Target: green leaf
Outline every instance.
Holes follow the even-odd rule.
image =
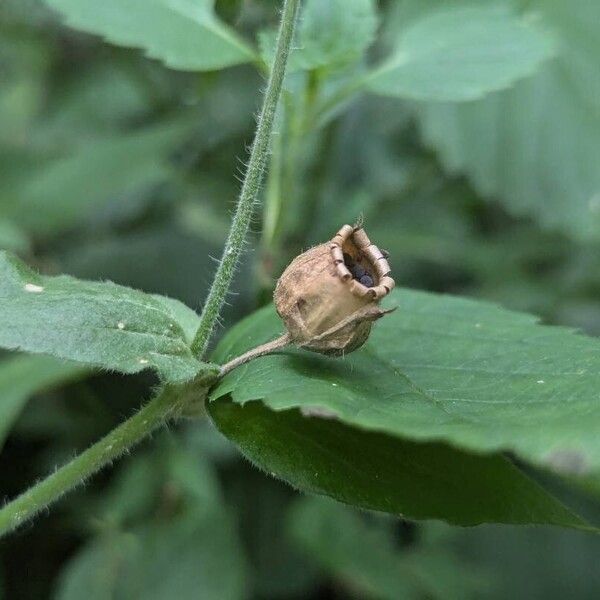
[[[138,524],[160,511],[164,506],[164,489],[168,488],[170,497],[177,506],[179,513],[191,509],[198,518],[202,513],[213,514],[222,505],[223,500],[218,477],[207,453],[202,452],[187,445],[181,446],[169,432],[163,432],[154,441],[148,452],[135,454],[131,459],[123,462],[108,487],[99,494],[93,512],[99,520],[123,528],[127,525]],[[215,436],[220,440],[225,441],[213,430]]]
[[[156,508],[156,503],[161,494],[161,489],[165,482],[161,461],[155,456],[148,453],[137,453],[121,463],[109,486],[99,496],[93,505],[93,513],[95,518],[120,526],[133,522],[139,522],[142,518],[151,514]]]
[[[319,0],[307,0],[304,5],[300,20],[295,47],[291,54],[287,69],[290,72],[318,69],[339,69],[359,60],[375,39],[378,22],[376,11],[372,0],[330,0],[326,2]],[[259,33],[260,50],[264,61],[270,65],[275,52],[276,30],[264,30]]]
[[[0,218],[0,248],[3,249],[15,252],[26,252],[29,248],[29,241],[25,232],[15,225],[12,221]]]
[[[600,4],[583,0],[545,0],[531,3],[559,40],[559,55],[533,78],[520,82],[512,89],[470,104],[422,104],[417,110],[425,143],[436,150],[448,172],[466,174],[479,192],[486,197],[501,201],[513,214],[531,216],[544,227],[563,231],[577,239],[600,240],[600,98]]]
[[[600,380],[600,342],[566,329],[539,325],[534,317],[502,309],[492,304],[454,297],[404,290],[393,293],[392,301],[401,307],[376,325],[367,346],[342,361],[298,351],[263,358],[232,372],[213,390],[213,399],[230,394],[236,402],[261,399],[272,409],[311,408],[327,410],[348,424],[418,440],[443,440],[472,451],[485,452],[511,450],[524,460],[564,473],[576,475],[600,473],[600,410],[596,396]],[[247,319],[229,333],[218,346],[214,359],[221,363],[280,333],[283,327],[272,308],[268,308]]]
[[[487,522],[518,523],[543,523],[575,527],[585,527],[584,523],[503,458],[499,456],[480,456],[468,454],[439,443],[417,443],[375,432],[364,431],[330,418],[306,416],[297,411],[273,411],[260,402],[251,402],[241,405],[222,398],[208,404],[209,414],[221,432],[239,446],[244,455],[261,468],[305,492],[327,495],[348,504],[416,519],[441,519],[457,525],[473,525]],[[296,382],[295,395],[311,398],[309,378]],[[266,373],[272,384],[276,377]]]
[[[466,5],[455,7],[439,7],[426,12],[423,17],[411,23],[401,34],[390,57],[369,76],[368,88],[379,94],[421,100],[450,101],[457,102],[477,99],[493,91],[509,87],[517,80],[533,74],[544,60],[553,54],[553,44],[550,35],[535,28],[531,22],[520,17],[501,5],[476,6]]]
[[[337,580],[346,583],[347,590],[360,590],[361,596],[388,599],[437,598],[445,600],[478,597],[484,587],[482,578],[474,573],[467,563],[456,558],[453,552],[438,542],[434,544],[423,542],[416,547],[401,548],[393,535],[392,521],[373,514],[366,518],[357,511],[325,498],[309,497],[298,501],[291,511],[289,519],[289,528],[292,538],[330,574]]]
[[[458,551],[459,560],[475,561],[490,572],[493,587],[489,595],[479,596],[499,600],[522,597],[552,600],[560,600],[565,598],[582,599],[595,598],[600,588],[600,572],[597,567],[600,550],[600,537],[574,531],[554,528],[520,528],[501,526],[485,526],[478,528],[454,530],[453,542]]]
[[[58,579],[57,591],[53,597],[57,600],[76,600],[84,596],[90,600],[104,600],[115,597],[114,593],[118,576],[126,557],[135,551],[135,540],[129,535],[119,532],[114,532],[106,535],[88,544],[69,561]]]
[[[26,178],[22,184],[17,186],[10,199],[0,207],[0,213],[11,219],[25,230],[40,235],[56,234],[76,224],[96,210],[119,197],[163,182],[171,174],[166,155],[188,134],[190,124],[188,119],[176,122],[164,124],[127,135],[95,141],[77,149],[73,155],[52,161]]]
[[[253,50],[231,29],[217,18],[213,10],[214,0],[106,0],[102,2],[91,0],[44,0],[48,5],[61,13],[69,25],[80,30],[100,35],[108,41],[117,45],[143,49],[149,57],[159,59],[171,68],[189,71],[208,71],[251,61],[254,57]]]
[[[191,379],[203,366],[195,359],[189,347],[199,320],[193,311],[175,300],[148,294],[107,282],[87,282],[64,276],[50,277],[37,274],[17,259],[0,251],[0,347],[47,354],[125,373],[135,373],[153,367],[166,381],[179,382]]]
[[[227,501],[237,508],[237,520],[244,525],[242,531],[245,549],[253,571],[254,591],[253,598],[310,598],[311,592],[319,585],[319,570],[312,556],[307,556],[290,535],[286,535],[286,527],[291,504],[297,499],[297,494],[287,486],[276,480],[266,476],[238,460],[233,470],[229,469]],[[230,446],[239,460],[237,449],[210,424],[211,430]]]
[[[242,600],[245,596],[245,563],[240,542],[235,534],[233,519],[222,509],[197,517],[192,514],[168,524],[155,526],[140,532],[138,551],[130,568],[130,574],[123,579],[123,598],[142,598],[150,600],[167,600],[173,598],[194,600],[201,598],[220,600]]]
[[[60,100],[42,119],[38,118],[28,132],[29,145],[34,148],[69,148],[81,143],[120,132],[126,123],[145,123],[152,114],[152,104],[160,94],[160,89],[153,89],[152,95],[141,83],[139,68],[128,70],[127,62],[119,63],[112,61],[102,53],[93,53],[84,70],[77,70],[59,82]]]
[[[170,522],[150,525],[132,532],[108,534],[90,543],[68,563],[59,580],[56,600],[79,600],[84,597],[94,600],[140,598],[151,600],[165,600],[176,597],[185,600],[201,598],[220,600],[235,600],[244,598],[245,565],[231,519],[222,511],[198,518],[192,515],[177,518]]]
[[[146,228],[125,234],[121,231],[112,236],[104,236],[102,240],[93,237],[86,243],[78,244],[55,259],[66,272],[83,279],[108,279],[116,283],[158,294],[174,297],[191,306],[201,303],[206,292],[207,276],[215,266],[210,257],[215,255],[226,235],[219,240],[219,245],[206,243],[197,236],[188,234],[170,224],[159,227]],[[217,231],[213,223],[213,232]]]
[[[144,512],[143,485],[137,491],[131,488],[136,483],[150,483],[151,488],[146,490],[148,500],[157,504],[142,525],[121,531],[107,531],[87,545],[69,562],[60,576],[56,600],[78,600],[85,596],[93,600],[141,598],[145,600],[189,599],[242,600],[245,596],[247,567],[232,515],[225,507],[220,491],[217,476],[211,464],[167,443],[163,436],[160,457],[167,460],[164,466],[157,456],[140,471],[128,475],[125,487],[120,485],[112,495],[113,509],[108,514],[124,517],[121,505],[129,503],[130,517]],[[153,467],[154,480],[148,481],[148,466]],[[164,476],[157,490],[152,490],[158,476]],[[160,472],[165,465],[168,472]]]
[[[240,16],[243,9],[243,0],[216,0],[215,7],[215,12],[222,20],[228,23],[235,23]]]
[[[36,393],[85,375],[87,370],[78,365],[62,362],[50,357],[42,356],[19,356],[0,362],[0,450],[12,426],[21,412],[29,398]]]
[[[326,2],[319,0],[306,0],[302,14],[299,32],[299,49],[294,53],[304,69],[313,69],[326,66],[340,66],[359,59],[374,40],[378,23],[373,0],[330,0]]]

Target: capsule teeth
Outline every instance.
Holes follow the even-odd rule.
[[[352,226],[346,224],[337,232],[333,239],[335,240],[339,239],[341,243],[339,244],[341,245],[347,240],[354,230]]]
[[[359,250],[363,251],[371,245],[371,243],[365,231],[362,228],[355,231],[352,236],[352,240]]]
[[[366,287],[357,280],[353,279],[350,283],[350,291],[355,295],[359,297],[365,297],[368,293],[370,288]]]
[[[351,293],[360,298],[366,297],[378,299],[388,294],[393,287],[393,280],[390,276],[391,269],[387,259],[388,253],[381,250],[371,242],[360,221],[353,226],[345,225],[340,229],[329,243],[329,247],[337,275],[345,282],[352,282]],[[377,290],[371,293],[367,290]],[[348,248],[349,243],[352,249]],[[388,284],[383,285],[384,281]]]
[[[333,258],[336,263],[344,263],[344,258],[342,248],[338,246],[334,246],[331,251],[332,253]]]
[[[347,281],[351,279],[352,278],[352,274],[351,273],[348,269],[343,262],[336,264],[336,270],[339,276],[343,281]]]
[[[386,276],[381,278],[379,285],[384,287],[386,288],[388,293],[395,287],[395,280],[388,276]]]
[[[380,258],[374,265],[377,272],[380,278],[382,278],[390,275],[391,271],[391,268],[388,262],[385,258]]]
[[[374,264],[380,260],[385,258],[377,246],[372,244],[366,248],[365,248],[364,252],[370,261]]]

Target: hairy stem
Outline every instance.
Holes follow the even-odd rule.
[[[257,128],[237,206],[223,254],[201,315],[199,327],[192,346],[195,355],[200,359],[204,356],[213,331],[216,325],[242,251],[260,189],[267,161],[277,107],[281,93],[288,58],[293,37],[298,8],[301,0],[284,0],[283,8],[274,61],[264,98],[263,105],[258,121]]]
[[[276,339],[256,347],[237,357],[229,362],[222,365],[219,374],[220,378],[241,365],[251,361],[256,358],[270,354],[279,349],[286,347],[292,343],[292,339],[289,333],[285,333]]]
[[[74,459],[0,509],[0,537],[16,528],[53,503],[66,493],[76,487],[138,443],[166,421],[173,413],[176,405],[173,390],[166,388],[138,412]]]

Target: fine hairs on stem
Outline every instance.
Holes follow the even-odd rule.
[[[281,92],[300,0],[284,0],[274,61],[258,121],[256,133],[236,210],[222,257],[201,316],[200,324],[193,343],[193,351],[200,358],[204,355],[212,333],[217,322],[248,232],[254,206],[257,201],[263,175],[267,162],[275,115]],[[95,473],[118,458],[149,435],[177,413],[178,402],[185,390],[176,386],[166,386],[149,403],[98,442],[0,509],[0,537],[29,520],[71,490],[84,482]]]
[[[238,202],[222,257],[202,312],[199,326],[192,345],[192,350],[199,359],[203,358],[218,319],[232,280],[238,262],[241,255],[259,193],[268,158],[275,116],[285,74],[285,69],[291,46],[300,0],[285,0],[276,47],[276,54],[265,94],[263,106],[259,116],[255,138],[251,150],[247,169],[242,186]]]

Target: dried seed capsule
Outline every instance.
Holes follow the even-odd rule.
[[[377,293],[372,287],[380,284],[380,269],[369,256],[378,257],[382,254],[371,242],[362,228],[344,225],[330,242],[314,247],[294,259],[281,276],[275,289],[274,298],[277,310],[295,343],[308,349],[326,354],[339,355],[355,350],[365,342],[371,330],[372,322],[387,313],[379,307],[378,302],[386,293],[387,288],[383,288],[384,294]],[[338,262],[341,249],[344,263]],[[355,278],[349,277],[350,272]]]

